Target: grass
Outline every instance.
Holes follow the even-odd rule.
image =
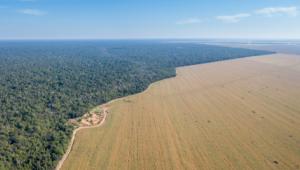
[[[263,169],[300,169],[300,71],[300,57],[277,54],[268,56],[248,58],[177,68],[177,77],[160,81],[153,84],[144,92],[109,104],[109,115],[104,126],[98,128],[83,130],[78,132],[72,151],[62,169],[137,169]]]

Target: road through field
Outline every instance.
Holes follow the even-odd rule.
[[[67,150],[60,161],[58,163],[55,169],[56,170],[60,170],[62,166],[68,157],[72,149],[74,142],[77,132],[83,129],[86,129],[99,127],[103,125],[106,119],[106,118],[108,111],[107,111],[108,109],[104,104],[101,108],[103,113],[103,117],[99,124],[95,125],[95,126],[79,127],[73,131],[71,139],[68,146]]]
[[[143,93],[127,97],[107,105],[110,114],[106,118],[105,124],[100,127],[81,130],[77,132],[72,149],[61,169],[70,170],[129,169],[127,170],[154,169],[284,169],[300,170],[300,57],[293,55],[276,54],[271,55],[238,59],[177,68],[177,77],[160,81],[153,84]]]

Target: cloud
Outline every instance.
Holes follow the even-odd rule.
[[[23,14],[37,16],[42,16],[46,14],[46,12],[41,10],[35,9],[20,9],[22,10],[18,10],[18,12]]]
[[[182,21],[178,21],[175,23],[179,25],[183,25],[194,24],[201,23],[204,21],[202,19],[196,18],[188,18],[190,19],[180,20]]]
[[[233,15],[221,16],[217,16],[216,19],[226,23],[236,23],[240,21],[241,19],[246,18],[251,16],[251,14],[247,13],[241,13],[239,14]]]
[[[294,6],[290,6],[292,7],[271,7],[260,9],[255,11],[256,14],[261,14],[266,16],[271,17],[275,15],[286,15],[294,17],[298,15],[298,8]]]

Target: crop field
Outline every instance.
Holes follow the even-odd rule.
[[[177,77],[160,81],[153,84],[144,92],[136,95],[130,96],[109,104],[108,116],[103,126],[96,128],[82,130],[77,133],[72,151],[62,168],[66,170],[115,169],[135,170],[150,169],[263,169],[300,169],[300,56],[279,54],[256,57],[252,57],[177,68]]]

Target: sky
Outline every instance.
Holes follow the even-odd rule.
[[[300,39],[300,0],[0,0],[0,39],[202,39],[206,38],[237,39]]]

